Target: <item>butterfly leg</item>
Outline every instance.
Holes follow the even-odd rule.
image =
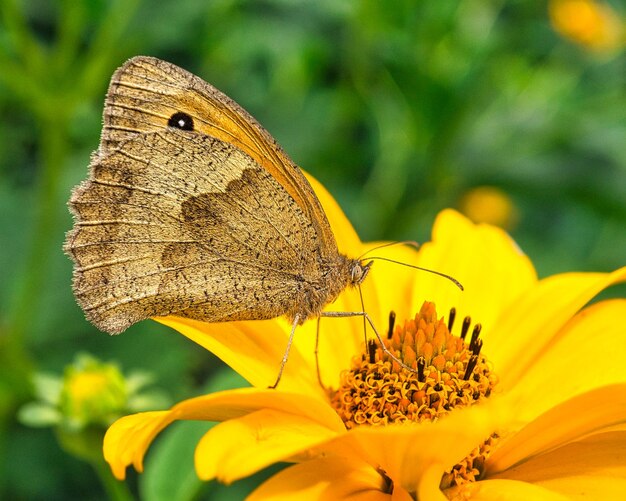
[[[296,328],[298,325],[300,318],[301,317],[296,313],[293,323],[284,354],[282,358],[277,378],[274,384],[268,387],[270,389],[275,389],[278,385],[280,381],[286,364],[288,360],[290,351],[292,344]]]
[[[320,328],[321,316],[318,316],[317,321],[316,330],[315,347],[314,351],[316,364],[317,376],[319,385],[322,389],[327,390],[322,380],[321,376],[319,360],[319,348]]]
[[[365,311],[357,312],[339,312],[327,311],[321,313],[321,316],[338,318],[353,317],[358,316],[363,317],[369,324],[373,330],[382,350],[403,368],[412,372],[417,372],[417,370],[407,365],[391,352],[389,351],[369,315]]]

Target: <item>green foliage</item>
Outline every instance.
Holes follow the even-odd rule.
[[[274,135],[296,162],[320,179],[337,198],[363,239],[426,239],[435,214],[444,207],[457,207],[462,196],[475,186],[492,185],[508,193],[519,211],[519,221],[511,233],[536,264],[541,275],[568,270],[611,270],[623,265],[626,248],[626,96],[624,51],[592,52],[561,38],[551,28],[545,3],[496,0],[417,2],[407,0],[373,1],[201,0],[154,2],[136,0],[56,1],[2,0],[0,6],[0,222],[2,228],[0,306],[0,498],[57,499],[73,497],[101,499],[107,496],[96,475],[56,448],[50,431],[28,429],[16,423],[15,410],[32,396],[31,377],[34,370],[60,372],[77,351],[89,351],[104,359],[117,359],[124,370],[143,369],[159,375],[157,383],[178,400],[196,393],[218,364],[207,353],[153,322],[145,322],[112,339],[88,326],[72,297],[70,285],[71,266],[60,247],[72,221],[65,206],[72,186],[85,177],[90,153],[97,147],[103,98],[112,71],[131,55],[144,54],[167,59],[205,78],[243,105]],[[200,495],[210,499],[217,492],[209,488]],[[194,486],[177,499],[189,499]]]

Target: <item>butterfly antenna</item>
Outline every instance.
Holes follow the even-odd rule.
[[[374,260],[380,260],[389,262],[405,266],[430,273],[448,279],[462,291],[464,290],[463,285],[457,280],[451,276],[442,272],[410,264],[384,257],[378,256],[374,256],[367,259]]]
[[[356,259],[360,260],[363,259],[366,255],[374,251],[384,248],[396,245],[407,245],[417,248],[421,245],[415,241],[411,241],[407,240],[405,241],[398,241],[388,242],[377,246],[373,248],[368,250]]]

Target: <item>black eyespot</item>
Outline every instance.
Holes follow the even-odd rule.
[[[194,125],[193,120],[191,116],[183,112],[176,112],[169,118],[168,123],[169,126],[189,131],[194,130]]]

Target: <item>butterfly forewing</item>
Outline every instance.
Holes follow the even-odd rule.
[[[130,60],[114,73],[106,98],[100,151],[104,153],[135,134],[162,129],[174,114],[184,112],[192,118],[195,130],[233,145],[245,152],[264,169],[268,171],[291,196],[312,223],[316,227],[322,252],[329,257],[337,253],[336,243],[322,207],[303,174],[271,136],[254,118],[230,98],[198,77],[174,65],[158,59],[147,57],[136,57]]]

